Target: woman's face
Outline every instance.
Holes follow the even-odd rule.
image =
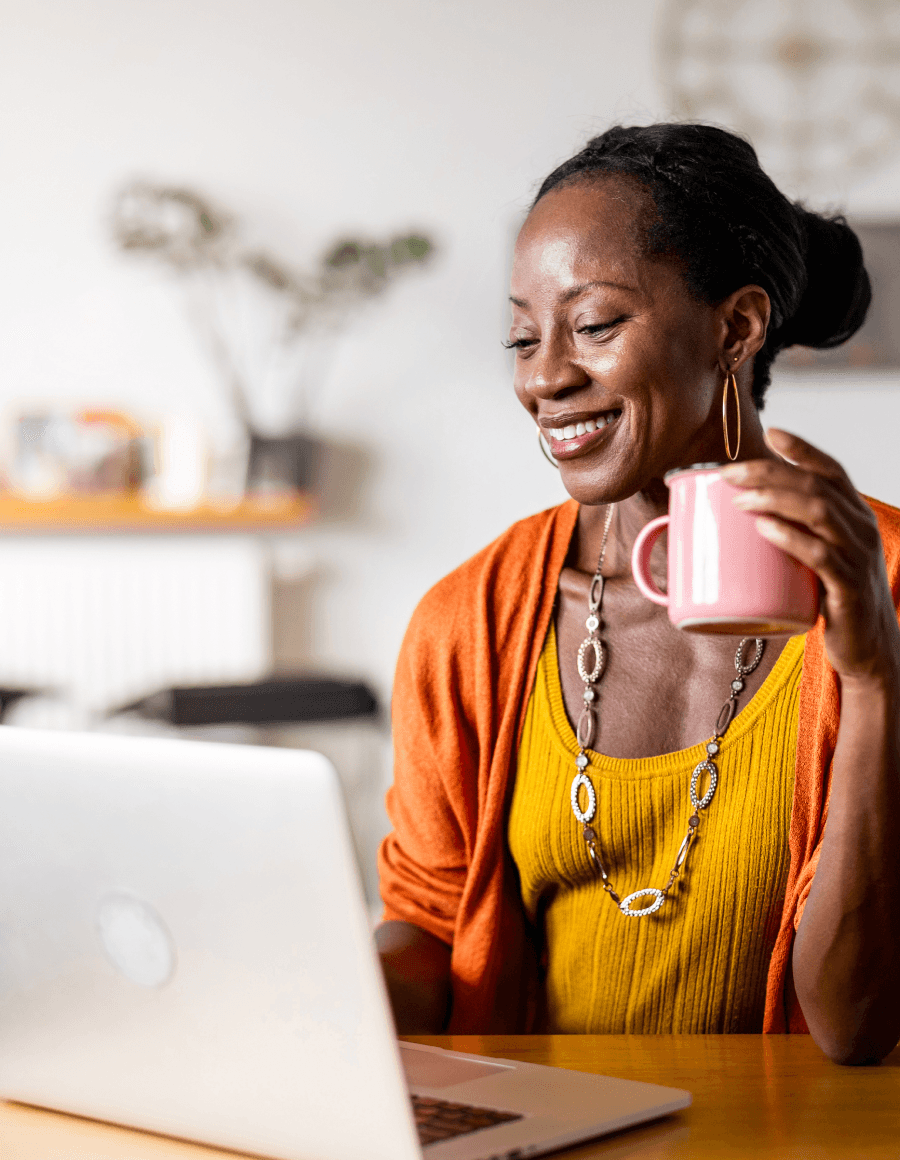
[[[524,224],[516,243],[511,289],[513,319],[509,337],[516,350],[515,389],[520,400],[539,425],[559,463],[563,483],[571,495],[585,505],[611,502],[647,490],[671,468],[722,458],[721,396],[723,381],[720,357],[727,328],[716,308],[694,299],[675,263],[645,256],[639,241],[652,204],[642,186],[628,179],[605,178],[554,190],[539,201]]]

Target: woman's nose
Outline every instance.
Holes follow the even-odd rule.
[[[545,399],[557,397],[568,390],[575,389],[583,386],[590,381],[590,377],[584,369],[575,362],[567,344],[561,339],[541,344],[527,364],[526,378],[523,385],[526,392],[536,398]]]

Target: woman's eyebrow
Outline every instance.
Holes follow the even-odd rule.
[[[594,280],[573,287],[563,293],[560,297],[560,302],[569,302],[592,288],[604,286],[626,291],[632,293],[637,293],[636,288],[625,284],[606,280]],[[529,305],[528,301],[511,295],[508,300],[513,304],[523,309],[528,309]]]

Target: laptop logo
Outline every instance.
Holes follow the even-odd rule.
[[[108,894],[100,901],[96,914],[96,927],[102,947],[110,963],[129,981],[148,988],[163,987],[175,973],[176,963],[175,944],[161,917],[152,906],[137,897],[122,894]]]

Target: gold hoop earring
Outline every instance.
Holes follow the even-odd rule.
[[[558,462],[552,457],[545,444],[540,427],[536,426],[538,441],[541,451],[545,458],[552,466],[558,470]]]
[[[730,461],[736,460],[739,453],[741,440],[741,415],[740,400],[735,375],[731,373],[726,373],[723,395],[722,412],[724,437],[726,454]],[[732,453],[729,439],[727,410],[729,386],[733,387],[737,413],[737,439],[734,453]]]

